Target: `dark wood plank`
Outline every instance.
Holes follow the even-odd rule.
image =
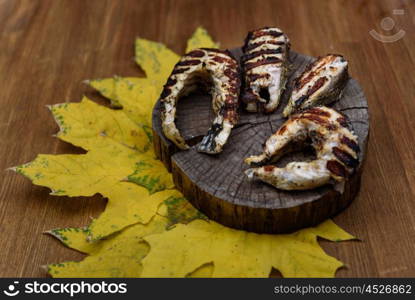
[[[183,51],[187,38],[197,25],[203,25],[225,49],[240,46],[247,31],[266,25],[282,27],[290,37],[295,51],[313,56],[334,52],[344,54],[351,63],[351,76],[359,81],[368,99],[371,115],[371,134],[362,186],[359,196],[349,208],[334,219],[337,223],[364,241],[337,244],[323,242],[328,253],[344,261],[349,267],[339,271],[337,276],[415,276],[415,263],[413,259],[415,231],[415,154],[414,97],[415,91],[415,3],[411,0],[382,0],[354,1],[336,0],[260,1],[244,0],[227,1],[221,0],[205,1],[197,0],[153,1],[5,0],[0,2],[0,91],[2,106],[0,113],[0,137],[2,141],[0,167],[4,169],[33,159],[37,153],[78,153],[78,150],[51,137],[57,128],[44,105],[67,101],[77,101],[88,89],[81,83],[84,79],[106,77],[114,74],[134,76],[143,74],[132,62],[132,42],[137,35],[165,43],[177,52]],[[49,196],[46,189],[33,186],[29,181],[6,170],[0,178],[0,229],[1,235],[0,276],[45,276],[44,272],[39,266],[52,262],[80,259],[81,255],[65,248],[41,232],[52,228],[67,226],[82,226],[89,223],[89,217],[98,215],[104,207],[104,200],[97,196],[92,199],[56,197]],[[368,34],[372,28],[385,35],[391,35],[402,29],[407,32],[403,38],[393,43],[380,43]],[[389,32],[381,28],[381,19],[391,16],[396,22],[395,28]],[[404,15],[393,15],[393,9],[404,9]]]

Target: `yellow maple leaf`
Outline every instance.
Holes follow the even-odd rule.
[[[182,196],[180,192],[176,190],[165,190],[149,195],[145,189],[132,183],[123,182],[112,188],[103,191],[102,194],[110,200],[107,205],[105,211],[89,225],[89,236],[91,240],[95,240],[103,238],[132,224],[138,223],[145,224],[155,215],[160,204],[169,199]]]
[[[145,236],[161,232],[165,230],[166,222],[165,218],[156,216],[150,223],[145,225],[137,224],[115,235],[109,239],[104,239],[94,243],[89,243],[86,239],[88,235],[87,230],[75,228],[55,229],[48,232],[50,234],[59,239],[62,243],[71,248],[81,252],[89,254],[90,255],[80,262],[71,261],[55,264],[51,264],[47,266],[48,273],[55,278],[77,278],[81,277],[88,278],[127,277],[140,277],[142,270],[142,260],[148,253],[150,249],[147,243],[141,239]],[[197,269],[188,275],[188,277],[210,277],[212,273],[213,269],[212,265],[208,264]]]
[[[186,49],[186,53],[187,53],[194,49],[199,48],[219,48],[219,43],[214,42],[213,40],[206,30],[207,29],[201,28],[203,27],[198,27],[190,39],[188,40]]]
[[[112,78],[93,80],[89,80],[88,83],[95,89],[101,93],[102,95],[110,100],[113,106],[120,108],[125,108],[121,111],[124,113],[140,127],[145,126],[151,129],[151,113],[158,96],[157,89],[147,78],[132,78],[134,77],[124,78],[117,76]]]
[[[156,160],[147,134],[124,114],[122,110],[111,110],[84,98],[82,102],[53,105],[51,110],[60,127],[60,131],[57,136],[61,139],[90,151],[84,155],[39,155],[34,161],[14,168],[18,172],[30,178],[34,184],[45,186],[52,189],[52,195],[69,196],[91,196],[98,193],[109,199],[108,206],[102,215],[92,223],[90,230],[91,239],[101,238],[132,224],[139,222],[147,223],[156,212],[158,207],[162,201],[172,196],[177,195],[177,191],[172,190],[160,192],[165,189],[170,189],[174,187],[171,175],[160,161]],[[134,184],[125,181],[130,179]],[[143,171],[143,164],[147,165]]]
[[[85,80],[84,82],[92,87],[96,90],[102,95],[106,98],[110,100],[111,104],[112,107],[117,108],[122,108],[122,105],[118,99],[118,98],[115,92],[115,80],[112,78],[103,78],[105,79],[101,79]],[[141,82],[146,79],[143,78],[131,77],[124,77],[123,79],[127,80],[133,84],[136,84]],[[114,76],[115,79],[118,76]]]
[[[331,221],[327,221],[321,225],[314,228],[301,230],[295,233],[275,235],[265,234],[258,234],[231,229],[211,221],[196,220],[186,225],[179,224],[172,230],[144,237],[145,241],[149,243],[151,250],[143,260],[143,268],[142,277],[184,277],[203,265],[210,263],[214,265],[212,277],[268,277],[273,267],[277,269],[286,277],[333,277],[337,269],[343,265],[340,261],[326,254],[317,243],[317,236],[327,237],[338,240],[354,239],[353,237],[340,229]]]
[[[114,141],[125,146],[138,151],[143,152],[150,147],[150,141],[146,132],[127,117],[123,110],[113,110],[97,104],[85,97],[78,103],[65,103],[48,106],[60,128],[57,137],[62,140],[83,148],[87,150],[97,149],[101,149],[106,146],[110,141]]]
[[[140,277],[142,269],[141,261],[144,256],[148,254],[149,248],[147,243],[142,240],[143,236],[164,232],[173,226],[178,223],[187,223],[198,218],[207,218],[189,204],[177,190],[176,192],[164,201],[164,205],[159,209],[159,213],[153,217],[149,223],[145,224],[136,224],[105,238],[98,240],[90,240],[90,230],[94,223],[88,228],[71,228],[55,229],[47,232],[62,242],[66,246],[81,252],[89,254],[89,256],[79,262],[72,261],[48,265],[48,273],[54,277]],[[187,276],[191,277],[209,277],[212,273],[212,266],[208,264],[196,269]],[[123,213],[117,214],[121,217]]]
[[[169,49],[163,44],[155,42],[140,38],[137,38],[135,44],[135,60],[138,65],[143,69],[146,74],[146,76],[157,88],[158,95],[160,93],[163,85],[170,74],[174,66],[181,57]]]
[[[87,226],[83,228],[59,228],[51,230],[44,232],[51,235],[56,238],[66,246],[82,253],[88,254],[92,254],[97,253],[101,249],[104,244],[99,242],[93,243],[89,242],[88,240],[89,230]]]
[[[141,260],[148,253],[149,249],[148,245],[142,241],[142,237],[159,232],[164,231],[166,219],[162,217],[156,217],[151,222],[145,225],[137,224],[124,230],[120,233],[116,234],[107,240],[102,240],[92,244],[86,241],[88,235],[87,231],[76,229],[67,229],[53,230],[49,233],[56,237],[69,247],[79,251],[91,254],[80,262],[75,262],[71,261],[67,262],[48,265],[48,273],[55,278],[86,277],[139,277],[142,271]]]
[[[104,237],[135,223],[147,223],[156,212],[160,203],[172,197],[182,197],[178,191],[169,189],[150,194],[147,189],[132,183],[120,181],[135,169],[133,163],[123,164],[129,160],[116,160],[121,156],[102,155],[106,152],[96,154],[92,151],[84,155],[39,155],[33,162],[16,167],[16,171],[32,179],[33,183],[51,188],[53,195],[62,196],[91,196],[98,193],[109,199],[106,209],[99,217],[92,222],[89,229],[90,239],[98,239]],[[168,172],[164,171],[163,176],[171,176]]]
[[[115,95],[124,109],[123,110],[132,120],[138,124],[146,126],[151,129],[152,111],[159,95],[159,94],[155,86],[150,84],[148,79],[142,79],[138,80],[134,83],[130,80],[119,77],[114,78],[115,84]]]
[[[180,192],[171,189],[150,193],[148,189],[129,182],[121,182],[130,174],[135,171],[135,162],[145,161],[146,154],[129,155],[115,151],[97,151],[93,150],[83,155],[39,155],[34,161],[14,168],[17,172],[31,179],[34,184],[49,187],[53,195],[66,196],[91,196],[98,193],[109,199],[106,209],[91,225],[89,231],[92,239],[102,238],[136,222],[147,223],[156,212],[159,204],[173,196],[180,197]],[[173,186],[171,175],[164,168],[163,164],[158,161],[159,175],[154,176],[155,180],[165,178],[169,188]],[[113,145],[117,150],[118,143]],[[152,169],[158,169],[153,164]]]
[[[134,163],[125,164],[125,157],[120,156],[116,149],[114,152],[106,151],[97,151],[93,150],[86,154],[78,155],[69,154],[63,155],[38,155],[34,161],[14,168],[17,172],[31,179],[34,184],[49,187],[52,191],[52,195],[63,195],[72,197],[79,196],[91,196],[114,185],[124,178],[134,170]],[[116,143],[113,148],[117,148]],[[111,159],[112,163],[107,163]]]

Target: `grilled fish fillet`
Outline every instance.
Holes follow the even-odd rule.
[[[242,100],[245,104],[246,111],[255,112],[262,110],[266,112],[272,112],[277,108],[287,80],[288,58],[290,46],[289,39],[280,29],[267,27],[252,31],[247,35],[243,49],[244,54],[241,59],[244,75],[244,88]]]
[[[291,114],[297,111],[319,105],[326,105],[339,99],[349,77],[348,74],[348,64],[343,56],[335,54],[329,54],[323,57],[320,57],[315,61],[309,65],[301,75],[295,79],[295,85],[288,103],[283,112],[283,116],[287,117]]]
[[[225,51],[214,49],[203,48],[194,50],[184,55],[181,59],[175,66],[164,88],[160,97],[162,107],[161,112],[162,128],[165,136],[181,149],[188,149],[189,147],[181,135],[175,124],[176,112],[177,103],[180,97],[185,95],[196,89],[201,84],[208,88],[212,98],[212,106],[216,116],[210,129],[204,137],[197,147],[197,151],[213,154],[221,152],[224,145],[227,141],[233,127],[237,123],[238,117],[238,102],[240,86],[240,74],[237,61],[233,58],[229,51]]]
[[[310,189],[330,183],[333,178],[335,183],[343,181],[354,172],[359,163],[358,156],[359,148],[357,138],[349,128],[348,122],[345,116],[334,110],[324,106],[312,108],[291,116],[265,143],[264,152],[257,156],[252,156],[246,159],[245,163],[256,166],[263,165],[277,160],[284,154],[295,148],[289,146],[303,144],[309,138],[316,153],[316,159],[309,162],[292,162],[281,168],[275,166],[271,164],[246,170],[246,174],[250,179],[257,178],[282,190],[303,190]]]

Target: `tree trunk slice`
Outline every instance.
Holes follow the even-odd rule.
[[[293,84],[293,80],[314,58],[291,51],[290,58],[292,66],[289,76],[287,87],[277,111],[271,114],[249,113],[241,110],[239,123],[233,130],[221,154],[213,156],[197,152],[194,147],[185,151],[180,150],[163,135],[160,117],[160,105],[158,101],[153,112],[153,140],[156,154],[172,174],[176,186],[195,207],[212,219],[226,226],[261,233],[284,233],[315,225],[338,213],[348,206],[359,191],[362,168],[365,156],[369,130],[369,119],[367,103],[363,91],[357,82],[351,78],[348,82],[341,99],[331,106],[337,110],[347,115],[359,140],[361,151],[359,155],[360,164],[356,173],[343,184],[329,185],[306,191],[282,191],[260,181],[249,181],[244,172],[248,167],[243,161],[248,156],[261,153],[266,139],[277,130],[286,119],[282,117],[282,111],[287,103]],[[179,100],[176,125],[189,145],[196,145],[210,128],[213,118],[210,95],[194,94]],[[311,159],[310,154],[300,152],[284,156],[277,165],[283,165],[290,161]],[[239,59],[242,53],[240,49],[231,51]]]

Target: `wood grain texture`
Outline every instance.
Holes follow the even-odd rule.
[[[415,276],[415,101],[415,2],[411,0],[374,0],[370,1],[322,0],[275,1],[269,0],[158,1],[50,0],[39,1],[0,0],[0,100],[3,107],[0,111],[1,170],[32,160],[37,153],[77,153],[81,151],[51,137],[58,129],[45,105],[68,101],[79,101],[83,93],[95,95],[81,83],[83,79],[108,77],[114,74],[126,76],[145,75],[134,65],[132,41],[138,36],[162,42],[180,54],[184,50],[186,41],[197,25],[203,25],[224,48],[240,46],[247,31],[265,25],[282,27],[293,42],[293,50],[315,56],[330,52],[342,53],[349,60],[351,75],[363,86],[371,111],[371,134],[360,194],[349,208],[334,219],[339,225],[360,238],[362,242],[322,243],[326,251],[344,262],[349,267],[338,270],[338,277]],[[50,196],[47,189],[34,186],[26,179],[14,173],[4,171],[0,179],[0,276],[46,276],[40,266],[52,262],[81,259],[83,255],[67,249],[48,236],[42,235],[43,231],[58,227],[86,225],[103,210],[105,200],[99,196],[87,199]],[[372,38],[368,32],[373,29],[385,35],[392,35],[402,28],[406,33],[403,38],[393,43],[382,43]],[[381,19],[391,16],[396,22],[395,28],[389,32],[381,29]],[[404,9],[404,15],[393,15],[393,9]]]
[[[265,142],[286,120],[281,114],[294,87],[295,78],[299,76],[315,58],[290,51],[289,62],[288,81],[277,110],[273,114],[251,113],[240,110],[238,123],[232,131],[222,153],[215,155],[208,155],[198,152],[195,146],[183,152],[164,136],[161,123],[161,113],[162,105],[159,100],[153,111],[153,138],[156,154],[171,172],[176,186],[191,203],[211,219],[229,227],[262,233],[286,233],[302,228],[316,225],[330,217],[334,216],[350,204],[358,192],[369,132],[369,117],[366,98],[359,84],[353,79],[348,80],[341,98],[330,106],[346,115],[358,138],[360,147],[358,172],[344,183],[324,186],[306,191],[281,191],[260,181],[250,181],[244,173],[248,166],[242,161],[249,156],[261,153]],[[210,128],[214,114],[209,96],[199,93],[195,93],[179,100],[176,119],[177,127],[188,144],[196,145]],[[312,159],[313,155],[300,150],[285,156],[277,162],[280,167],[292,161],[302,161]],[[231,50],[235,58],[239,60],[242,54],[240,47]]]

